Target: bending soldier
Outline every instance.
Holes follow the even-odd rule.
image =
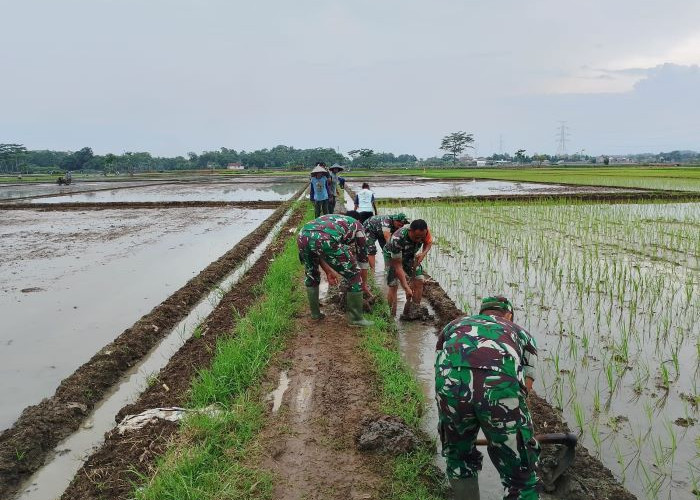
[[[389,215],[379,215],[371,217],[363,222],[367,239],[367,249],[370,269],[375,270],[376,248],[376,243],[378,242],[382,251],[394,232],[404,226],[409,221],[403,213]]]
[[[320,312],[319,296],[320,274],[319,266],[323,267],[331,284],[336,281],[329,269],[334,270],[344,278],[347,286],[347,308],[349,323],[359,326],[371,326],[372,322],[362,318],[363,298],[363,291],[370,293],[367,283],[367,272],[368,264],[365,233],[361,224],[352,217],[332,214],[319,217],[303,226],[298,237],[299,258],[305,267],[305,284],[307,288],[307,294],[313,319],[321,319],[325,316]]]
[[[383,250],[385,262],[385,270],[388,289],[387,299],[393,315],[396,315],[398,286],[399,282],[406,293],[407,301],[412,300],[415,305],[420,305],[423,291],[424,272],[421,263],[432,244],[432,239],[428,230],[427,223],[421,219],[416,219],[407,227],[403,227],[395,231]],[[417,251],[423,247],[422,253]]]
[[[489,443],[488,453],[499,473],[505,490],[503,498],[509,500],[535,500],[539,498],[535,468],[539,454],[539,445],[535,439],[526,397],[532,387],[537,351],[535,341],[528,332],[513,322],[513,307],[507,298],[497,296],[483,299],[479,314],[456,319],[443,328],[438,340],[435,367],[435,387],[439,418],[439,432],[442,443],[442,455],[446,458],[447,472],[456,500],[479,500],[478,474],[482,465],[482,455],[475,447],[478,431],[482,429]]]

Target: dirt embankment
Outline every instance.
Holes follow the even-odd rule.
[[[94,406],[123,374],[147,354],[189,311],[200,300],[229,272],[243,262],[283,215],[289,206],[289,202],[279,208],[254,231],[216,261],[212,263],[184,286],[122,333],[61,383],[54,395],[33,406],[26,408],[14,425],[0,434],[0,498],[7,498],[17,489],[21,482],[40,467],[48,454],[59,442],[77,429]]]
[[[136,402],[121,409],[115,419],[118,423],[126,414],[135,414],[154,407],[182,406],[186,401],[190,383],[199,370],[209,366],[214,353],[214,347],[219,336],[227,334],[235,327],[235,311],[242,316],[257,299],[255,287],[266,273],[271,260],[282,250],[290,231],[296,230],[303,214],[303,207],[293,213],[280,232],[280,237],[267,248],[256,262],[224,297],[202,326],[202,336],[190,338],[159,373],[156,382],[143,393]],[[128,499],[133,491],[133,483],[137,478],[134,472],[147,475],[151,472],[156,458],[165,452],[171,436],[179,429],[176,423],[160,421],[120,436],[116,431],[108,432],[104,443],[88,460],[79,471],[61,498],[65,500],[82,499]]]
[[[95,202],[37,203],[0,203],[0,210],[32,210],[55,211],[80,210],[147,209],[180,208],[187,207],[225,207],[245,209],[275,209],[287,202],[273,201],[168,201],[166,202],[109,202],[99,203]]]
[[[579,444],[576,449],[576,456],[574,464],[564,476],[557,482],[557,491],[551,494],[556,498],[563,500],[636,500],[636,497],[619,484],[610,471],[597,459],[590,454],[586,448]],[[537,433],[571,432],[567,424],[563,421],[561,413],[542,398],[534,394],[530,394],[528,401]],[[442,326],[465,314],[454,303],[442,288],[439,283],[427,276],[424,291],[424,296],[431,304],[436,313],[436,322]]]

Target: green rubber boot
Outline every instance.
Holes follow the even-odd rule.
[[[453,491],[453,500],[480,500],[480,493],[478,481],[478,476],[474,476],[469,478],[456,478],[449,481]]]
[[[312,319],[317,320],[323,319],[326,316],[320,311],[319,292],[319,287],[306,287],[308,300],[310,305],[311,315]]]
[[[348,292],[347,294],[346,305],[348,320],[351,325],[364,327],[371,326],[375,323],[363,318],[363,291],[358,292]]]

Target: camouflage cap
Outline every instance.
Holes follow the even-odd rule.
[[[392,220],[394,220],[405,223],[409,223],[410,221],[405,214],[401,212],[402,213],[395,214],[391,216],[390,216]]]
[[[496,310],[500,311],[513,313],[513,307],[510,301],[506,297],[502,296],[492,296],[488,297],[483,297],[480,308],[480,313],[486,310]]]

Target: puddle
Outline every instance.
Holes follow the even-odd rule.
[[[0,312],[4,325],[0,332],[0,373],[3,383],[0,387],[0,428],[8,428],[25,408],[52,394],[60,382],[110,341],[228,250],[271,214],[272,210],[216,209],[176,209],[91,212],[60,212],[10,211],[4,214],[0,229],[3,246],[3,263],[0,267]]]
[[[288,388],[290,381],[287,370],[281,371],[278,386],[276,389],[269,394],[269,398],[273,401],[272,413],[274,414],[278,411],[281,406],[284,394]]]
[[[60,496],[89,455],[102,444],[104,433],[115,427],[114,415],[124,406],[135,401],[148,384],[151,376],[165,366],[170,358],[192,335],[196,328],[213,310],[222,298],[221,290],[228,291],[253,264],[269,245],[289,217],[287,213],[274,227],[257,248],[253,251],[245,262],[220,282],[219,286],[193,308],[187,317],[182,320],[160,344],[140,363],[130,370],[122,380],[104,400],[97,405],[86,421],[91,423],[89,427],[83,426],[75,433],[58,444],[53,455],[44,466],[28,480],[24,489],[15,499],[20,500],[51,500]]]
[[[123,189],[108,190],[85,193],[67,194],[62,196],[39,198],[31,201],[36,203],[111,202],[152,202],[185,201],[285,201],[289,199],[302,187],[302,183],[277,182],[243,183],[196,183],[190,184],[177,184],[155,185]]]
[[[386,180],[379,183],[373,183],[369,178],[370,188],[375,194],[377,198],[421,198],[444,197],[525,194],[544,194],[555,193],[559,194],[583,192],[591,192],[592,188],[588,186],[576,186],[554,185],[509,181],[476,180],[472,181],[435,181],[429,182],[417,180],[410,181],[396,180]],[[595,192],[614,192],[620,190],[613,188],[595,188]],[[361,184],[352,182],[349,186],[357,193],[361,188]]]

